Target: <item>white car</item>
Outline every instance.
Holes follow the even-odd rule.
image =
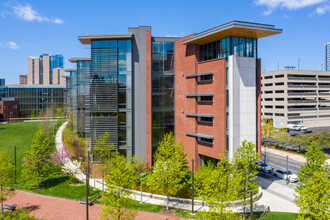
[[[273,171],[273,175],[276,177],[281,178],[285,180],[286,180],[287,176],[288,176],[289,181],[292,182],[297,182],[299,180],[297,175],[296,175],[289,170],[288,169],[288,173],[287,174],[286,169],[274,169]]]
[[[259,161],[255,164],[259,164],[261,166],[256,169],[259,171],[261,171],[265,173],[270,173],[272,172],[272,168],[267,164],[261,161]]]

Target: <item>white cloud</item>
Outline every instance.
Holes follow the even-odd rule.
[[[273,11],[274,9],[279,8],[285,8],[291,10],[295,10],[307,7],[316,5],[322,3],[329,1],[327,0],[255,0],[255,4],[258,5],[262,5],[267,7],[267,9],[264,13],[263,11],[263,15],[270,15]]]
[[[26,21],[33,21],[46,22],[50,22],[58,24],[63,24],[64,22],[63,20],[56,18],[49,18],[45,16],[40,15],[37,11],[33,9],[33,7],[29,4],[27,3],[25,6],[21,4],[18,3],[14,5],[6,4],[11,8],[12,8],[14,15]],[[3,16],[5,16],[4,13]]]
[[[325,13],[330,11],[330,5],[326,5],[318,7],[315,11],[315,13],[321,15],[325,14]]]
[[[168,34],[164,37],[179,37],[181,36],[177,35]]]
[[[8,43],[8,47],[14,50],[16,50],[20,48],[14,41],[9,41]]]

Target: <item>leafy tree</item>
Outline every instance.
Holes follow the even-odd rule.
[[[154,164],[153,168],[152,173],[147,183],[153,191],[163,194],[166,192],[169,200],[169,194],[175,196],[184,189],[188,187],[190,175],[189,176],[190,171],[188,169],[188,161],[189,157],[185,151],[182,142],[176,143],[173,133],[169,133],[164,135],[164,137],[156,151],[154,158]]]
[[[14,174],[14,168],[13,164],[6,159],[4,155],[4,152],[0,151],[0,192],[1,210],[1,214],[3,214],[3,201],[7,200],[6,199],[14,194],[14,191],[10,190],[10,187],[13,187],[15,183]]]
[[[273,126],[273,121],[269,119],[262,117],[262,124],[261,122],[262,133],[267,136],[265,136],[265,137],[270,140],[272,139],[275,128]]]
[[[102,211],[101,216],[102,219],[134,219],[136,214],[134,202],[132,198],[132,194],[130,190],[139,179],[139,175],[137,172],[136,167],[139,162],[134,159],[127,161],[125,157],[121,155],[117,152],[111,152],[111,159],[107,160],[106,165],[106,175],[105,179],[107,188],[101,198],[101,207]]]
[[[100,135],[95,144],[95,145],[92,150],[93,158],[94,161],[102,161],[104,162],[111,154],[115,149],[114,148],[112,142],[111,144],[109,140],[110,134],[107,132],[106,132],[102,135]]]
[[[213,163],[208,163],[200,167],[200,168],[196,173],[196,180],[202,183],[202,187],[197,191],[198,196],[204,199],[209,208],[209,212],[198,212],[197,214],[199,218],[206,219],[240,219],[240,216],[228,209],[229,205],[228,201],[233,201],[238,199],[239,192],[236,186],[237,185],[235,173],[236,172],[235,168],[231,162],[224,157],[223,156],[215,166]]]
[[[56,118],[61,117],[63,116],[63,109],[59,107],[56,109],[56,112],[55,117],[58,117]]]
[[[287,129],[281,128],[283,129],[280,129],[275,132],[274,131],[273,139],[274,139],[280,142],[285,143],[288,139],[290,136],[286,130]]]
[[[237,176],[237,180],[236,180],[239,184],[240,190],[243,194],[243,209],[245,214],[245,206],[249,203],[246,199],[247,194],[252,190],[253,192],[257,192],[258,191],[258,187],[257,183],[251,182],[257,178],[257,173],[258,173],[256,169],[258,165],[256,165],[257,159],[258,161],[259,155],[257,151],[256,153],[256,146],[251,142],[244,140],[241,145],[237,150],[235,153],[234,158],[234,162]]]
[[[49,175],[49,171],[52,165],[51,164],[50,154],[52,151],[51,147],[49,145],[49,141],[44,132],[41,128],[35,135],[32,141],[31,149],[25,152],[25,156],[23,160],[23,171],[26,176],[37,179],[37,189],[39,189],[39,182],[40,178],[44,177]]]
[[[298,219],[325,219],[323,220],[330,219],[330,176],[328,172],[329,171],[326,165],[326,157],[321,148],[314,142],[308,146],[308,149],[305,155],[306,162],[302,167],[301,165],[301,170],[298,175],[300,182],[297,186],[296,191],[300,196],[296,196],[295,202],[299,207],[299,214]]]
[[[33,110],[31,113],[31,117],[30,115],[31,119],[35,119],[36,115],[35,111]]]

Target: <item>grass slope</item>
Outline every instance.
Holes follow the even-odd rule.
[[[33,137],[40,127],[41,122],[14,122],[16,123],[0,124],[0,150],[5,152],[5,156],[11,161],[14,162],[14,147],[16,144],[17,150],[17,175],[19,179],[22,167],[22,160],[24,155],[24,151],[30,149],[31,143]]]

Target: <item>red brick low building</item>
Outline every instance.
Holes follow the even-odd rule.
[[[19,101],[16,101],[15,98],[2,98],[4,99],[0,100],[0,120],[2,121],[6,121],[10,120],[14,118],[18,118],[19,116]]]

